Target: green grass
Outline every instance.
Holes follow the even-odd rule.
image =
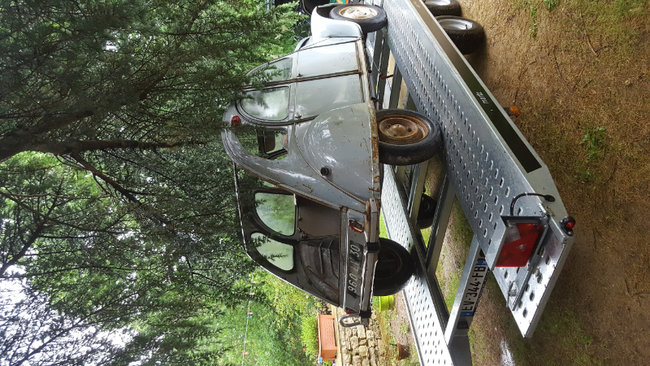
[[[575,29],[571,31],[579,31],[585,34],[591,34],[595,52],[600,56],[616,57],[616,63],[622,63],[637,58],[640,45],[645,42],[644,35],[645,25],[650,14],[650,8],[645,0],[625,0],[603,1],[578,0],[565,4],[574,12],[578,12],[584,21],[582,25],[574,24],[567,24]]]
[[[538,32],[537,17],[537,6],[532,5],[529,12],[530,24],[530,33],[531,37],[535,38],[536,37]]]
[[[400,329],[399,330],[401,334],[405,334],[404,335],[409,333],[410,329],[408,324],[405,323],[400,325]]]
[[[558,6],[559,2],[558,0],[543,0],[544,3],[546,8],[549,12],[553,10],[554,8]]]
[[[444,285],[443,294],[445,301],[448,310],[451,311],[456,295],[458,290],[460,277],[458,273],[453,273],[449,279]],[[458,269],[462,271],[462,268]]]
[[[603,127],[589,127],[585,129],[580,143],[584,150],[585,154],[585,159],[576,161],[575,171],[577,175],[577,179],[582,182],[587,183],[598,181],[598,170],[602,167],[602,162],[607,146],[607,130]]]
[[[463,244],[464,248],[469,249],[474,234],[463,212],[459,202],[456,199],[452,208],[452,219],[454,224],[451,228],[452,232],[452,237],[454,241]]]
[[[516,328],[513,323],[511,333],[513,334],[509,342],[514,360],[518,366],[535,365],[541,364],[546,365],[604,365],[603,361],[593,356],[594,347],[601,347],[606,348],[606,344],[594,345],[594,340],[584,329],[576,313],[564,305],[556,301],[549,303],[533,337],[531,340],[525,340],[518,336]]]
[[[440,283],[447,308],[451,311],[460,282],[460,275],[462,272],[473,235],[473,232],[466,218],[458,201],[456,200],[453,205],[451,213],[450,222],[451,245],[459,247],[452,251],[449,247],[442,247],[441,257],[436,271],[436,275]]]
[[[603,156],[605,147],[606,129],[603,127],[591,127],[586,129],[581,142],[585,148],[587,152],[587,160],[595,160],[599,159]]]
[[[316,359],[318,355],[318,334],[317,317],[313,314],[307,314],[301,318],[301,341],[306,353],[307,357],[311,359]]]

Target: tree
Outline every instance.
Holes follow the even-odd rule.
[[[118,354],[114,347],[94,347],[91,336],[80,350],[110,352],[119,363],[209,359],[219,353],[215,350],[199,356],[191,351],[205,335],[215,331],[206,321],[218,303],[243,298],[232,280],[253,268],[239,249],[237,221],[231,185],[232,171],[219,143],[220,111],[249,81],[244,72],[280,52],[292,38],[283,35],[295,19],[286,6],[268,9],[263,0],[143,1],[0,0],[0,240],[0,280],[17,280],[46,297],[28,296],[11,310],[18,313],[38,308],[35,314],[63,316],[61,323],[79,321],[80,327],[105,331],[127,327],[137,333]],[[30,334],[17,332],[5,346],[35,339],[51,339],[53,327],[32,328]],[[35,320],[13,317],[15,327]],[[27,352],[29,362],[35,364],[43,357]]]

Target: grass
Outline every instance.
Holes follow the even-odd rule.
[[[395,353],[390,344],[396,344],[395,337],[390,328],[390,322],[394,315],[394,311],[387,311],[379,312],[379,301],[373,303],[373,312],[377,315],[377,319],[379,324],[379,328],[381,333],[381,339],[383,340],[384,350],[386,357],[392,359]]]
[[[558,0],[543,0],[544,3],[546,8],[549,12],[553,10],[559,4]]]
[[[302,317],[301,320],[301,341],[306,353],[307,357],[311,359],[315,359],[318,355],[318,331],[317,318],[313,314],[309,314]]]
[[[456,200],[453,205],[452,210],[451,217],[453,224],[451,228],[452,232],[452,238],[455,242],[462,243],[466,249],[469,249],[474,234],[463,212],[459,202]]]
[[[536,37],[538,32],[537,17],[537,6],[532,5],[529,12],[530,24],[530,33],[531,37],[535,38]]]
[[[410,331],[409,325],[405,323],[400,325],[400,329],[399,330],[401,334],[408,334]]]
[[[582,144],[585,148],[587,152],[587,160],[595,160],[599,159],[603,156],[605,147],[606,129],[603,127],[590,127],[585,130],[585,133],[582,138]]]
[[[518,331],[514,323],[510,332],[509,342],[515,363],[521,366],[542,364],[547,365],[604,365],[603,361],[592,356],[594,347],[606,347],[606,345],[594,345],[594,340],[585,330],[581,324],[576,313],[559,302],[550,302],[546,309],[543,317],[538,326],[534,336],[531,340],[525,340],[518,336]],[[552,345],[552,353],[548,353],[549,345]]]
[[[397,356],[398,352],[397,347],[397,343],[395,335],[391,329],[391,322],[394,321],[395,313],[394,311],[379,311],[379,302],[375,301],[373,304],[373,312],[377,313],[377,318],[381,335],[383,341],[385,358],[378,364],[381,365],[414,366],[420,366],[417,351],[414,345],[411,345],[410,350],[409,357],[401,360],[397,360]],[[409,323],[400,324],[399,331],[402,334],[407,334],[410,332]]]
[[[460,275],[462,272],[473,235],[473,231],[465,217],[458,201],[455,201],[452,208],[450,220],[450,237],[453,248],[451,247],[443,246],[439,263],[436,269],[436,275],[439,280],[447,308],[451,311],[460,282]]]
[[[598,180],[597,172],[602,164],[602,160],[605,154],[606,146],[607,130],[603,127],[588,127],[585,130],[580,143],[583,148],[586,155],[585,159],[576,162],[576,171],[577,177],[580,181],[585,183],[594,182]]]

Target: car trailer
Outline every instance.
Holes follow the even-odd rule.
[[[416,223],[428,162],[408,167],[392,168],[385,165],[381,201],[382,211],[389,237],[407,247],[417,258],[418,269],[403,291],[420,362],[424,365],[471,365],[468,332],[488,274],[494,275],[523,338],[532,336],[572,246],[574,220],[568,216],[548,169],[431,14],[421,0],[375,0],[364,2],[383,7],[388,17],[388,27],[368,35],[366,42],[376,88],[376,98],[387,108],[396,108],[405,83],[409,107],[427,116],[440,125],[444,142],[441,158],[445,172],[439,183],[440,189],[429,243],[424,243]],[[447,309],[435,273],[454,198],[458,200],[474,234],[451,312]]]

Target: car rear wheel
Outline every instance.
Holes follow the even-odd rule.
[[[400,291],[406,284],[413,273],[415,267],[414,262],[408,251],[401,245],[389,239],[379,238],[379,250],[378,259],[375,270],[375,275],[373,285],[373,296],[385,296],[394,294]]]
[[[393,165],[409,165],[419,163],[429,159],[438,152],[441,142],[441,136],[439,128],[431,121],[423,115],[412,111],[392,109],[377,111],[376,115],[379,138],[379,159],[381,163]]]
[[[387,25],[387,17],[385,11],[381,8],[373,5],[353,4],[335,6],[330,12],[330,18],[340,20],[350,21],[360,25],[363,33],[365,34],[376,31]]]

